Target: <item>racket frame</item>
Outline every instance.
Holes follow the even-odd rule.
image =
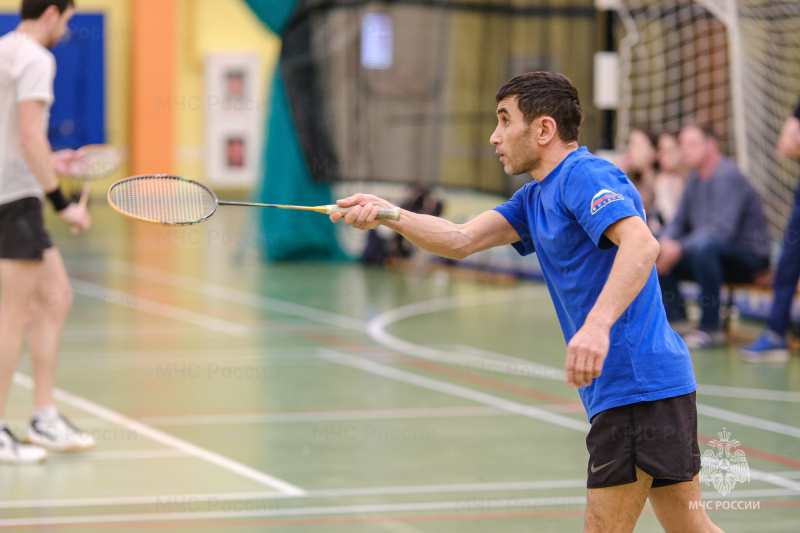
[[[172,226],[187,226],[200,223],[212,217],[216,212],[221,202],[213,191],[205,185],[197,181],[182,177],[166,174],[144,174],[128,177],[120,180],[111,185],[107,194],[107,200],[112,209],[127,217],[159,225]],[[206,191],[210,195],[214,202],[214,206],[210,213],[196,220],[180,222],[172,222],[158,221],[129,213],[117,207],[111,199],[111,194],[115,187],[127,182],[150,178],[168,178],[188,182],[200,187]]]

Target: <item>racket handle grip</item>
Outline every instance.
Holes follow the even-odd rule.
[[[380,208],[376,218],[378,219],[399,220],[400,216],[400,209],[396,207],[392,208]],[[337,205],[329,205],[327,208],[327,214],[330,215],[334,213],[340,213],[344,215],[350,211],[352,207],[343,208]]]

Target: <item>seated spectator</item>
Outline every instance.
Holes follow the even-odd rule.
[[[687,172],[683,164],[677,134],[666,132],[659,135],[657,143],[657,170],[653,184],[655,213],[657,218],[651,226],[655,234],[659,234],[662,229],[673,220],[679,206],[683,193],[687,176]],[[658,228],[654,229],[657,224]]]
[[[641,128],[635,128],[630,132],[626,151],[617,163],[618,167],[626,173],[631,181],[636,187],[642,199],[649,225],[651,218],[655,217],[654,213],[655,207],[653,186],[657,171],[656,144],[656,136]]]
[[[741,349],[741,358],[751,362],[785,362],[789,360],[790,355],[786,339],[786,332],[789,325],[792,305],[800,277],[800,213],[800,185],[795,192],[795,200],[785,233],[783,245],[773,281],[773,292],[774,296],[767,328],[755,342]],[[777,150],[783,157],[800,161],[800,101],[792,114],[785,122],[778,141]]]
[[[769,264],[770,244],[767,221],[759,195],[734,163],[721,153],[719,140],[709,126],[690,125],[680,131],[679,140],[683,162],[691,172],[676,216],[665,229],[660,240],[661,250],[656,263],[668,318],[676,329],[677,323],[686,321],[685,307],[678,290],[678,281],[683,278],[698,281],[701,293],[700,302],[702,316],[699,328],[690,332],[683,338],[691,349],[717,345],[723,343],[724,335],[720,330],[720,292],[723,281],[738,282],[752,282],[756,273],[767,268]]]

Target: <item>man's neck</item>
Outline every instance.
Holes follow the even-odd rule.
[[[47,33],[40,20],[23,20],[16,29],[17,32],[24,34],[37,42],[43,46],[46,46],[47,40]]]
[[[722,154],[716,153],[702,164],[698,169],[698,173],[701,179],[706,180],[710,179],[714,172],[718,166],[722,159]]]
[[[543,154],[541,162],[539,166],[529,172],[533,179],[537,181],[542,181],[571,153],[578,149],[579,145],[577,141],[574,141],[553,147],[553,149]]]

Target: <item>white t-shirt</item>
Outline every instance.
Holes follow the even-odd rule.
[[[56,69],[55,58],[49,50],[36,41],[24,34],[15,31],[0,37],[0,205],[28,197],[43,197],[42,186],[36,178],[25,158],[21,147],[18,117],[18,103],[25,101],[41,101],[45,103],[44,123],[43,128],[47,129],[49,121],[49,111],[54,99],[53,86]]]

